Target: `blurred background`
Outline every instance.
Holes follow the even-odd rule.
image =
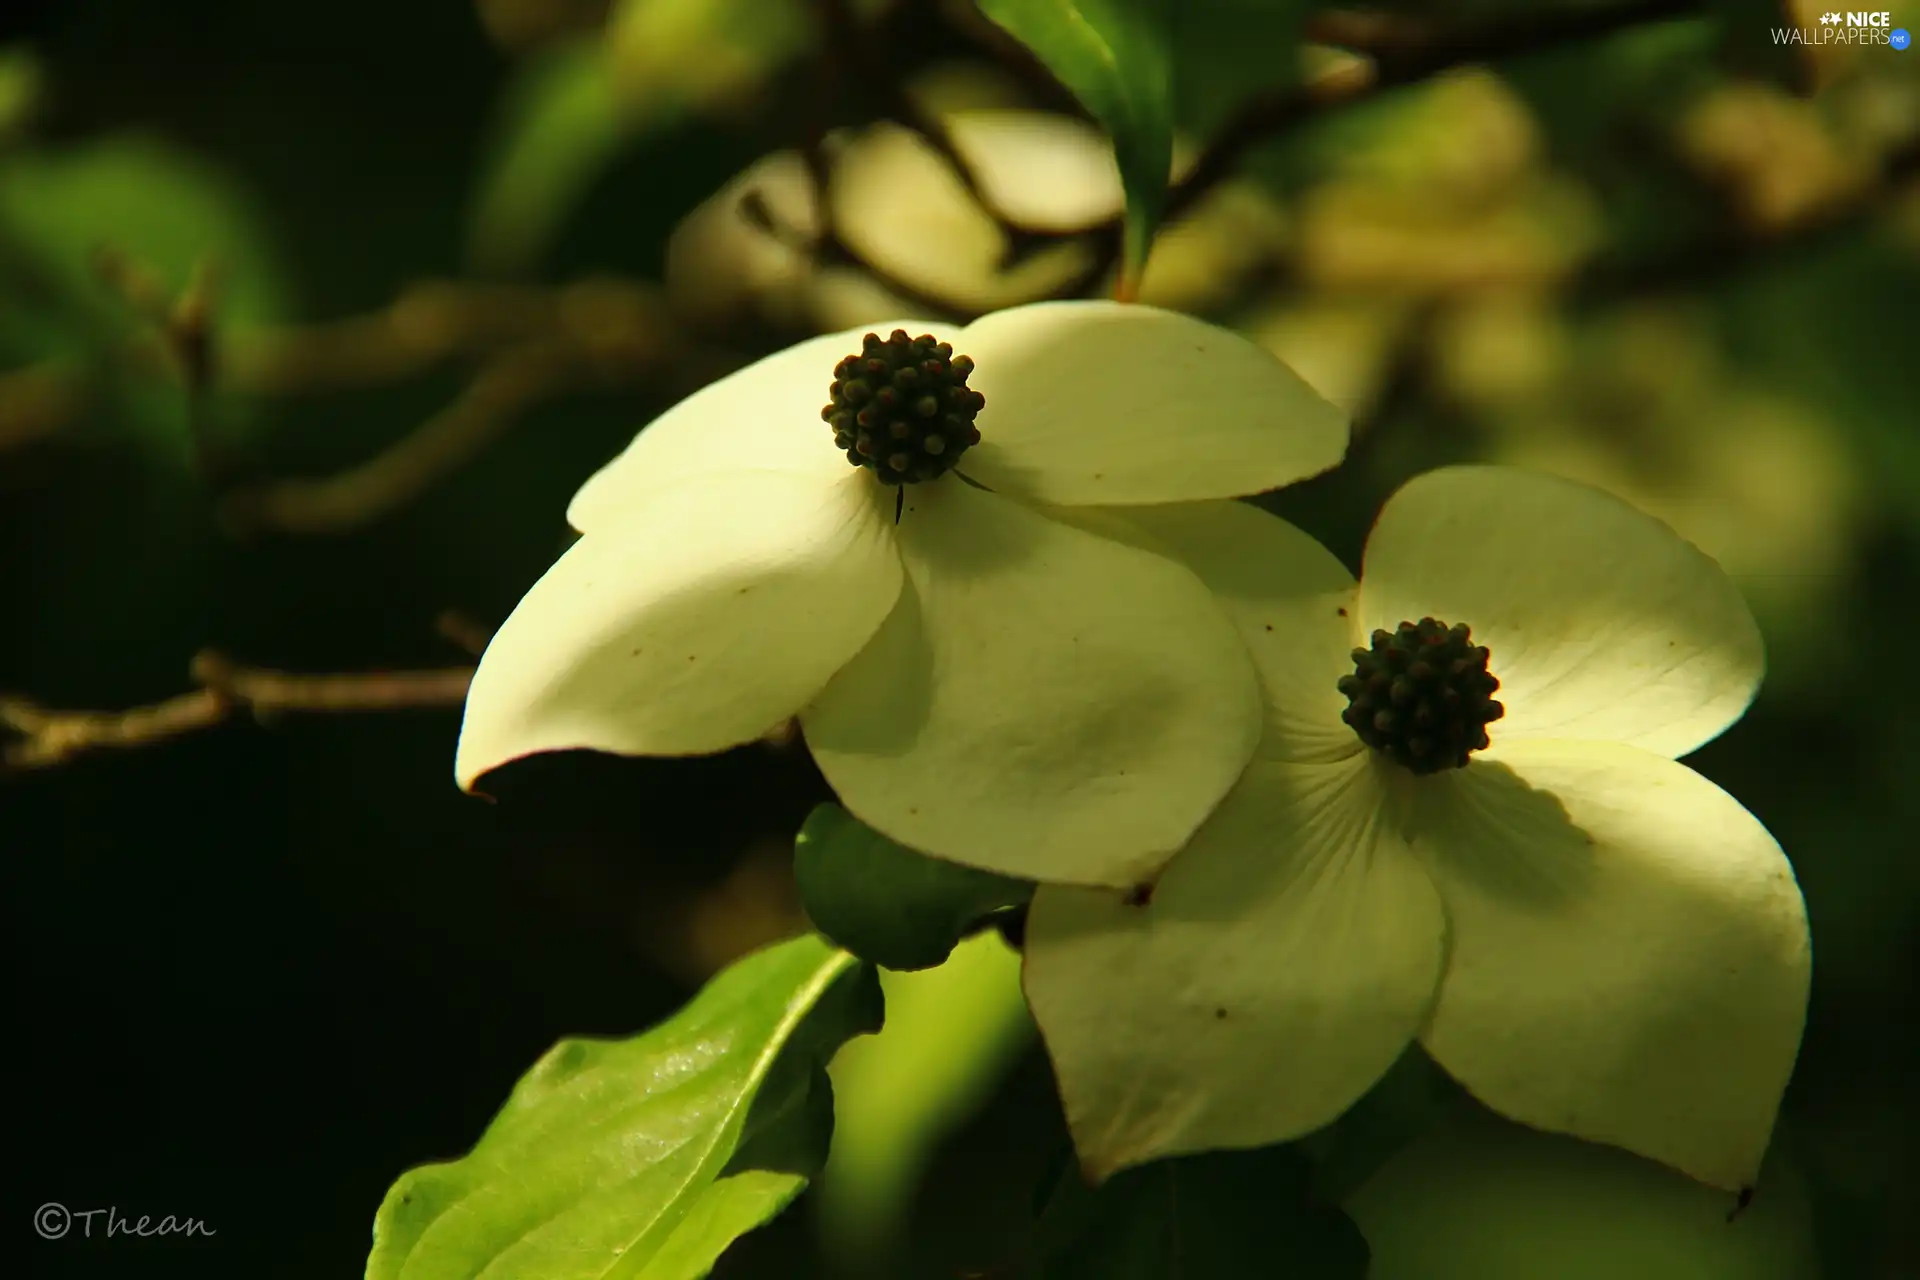
[[[12,0],[0,14],[0,855],[13,966],[15,1185],[6,1231],[30,1240],[33,1276],[359,1275],[379,1198],[403,1168],[465,1151],[526,1067],[562,1034],[628,1034],[665,1015],[730,958],[804,927],[787,870],[792,832],[826,789],[798,744],[775,741],[704,761],[537,758],[494,776],[495,805],[458,794],[450,770],[464,671],[488,631],[567,544],[566,498],[652,414],[721,374],[803,335],[909,314],[945,319],[1109,285],[1121,197],[1109,149],[1065,93],[961,0],[345,0],[317,9],[228,0]],[[1920,605],[1920,50],[1779,41],[1823,29],[1818,4],[1633,2],[1578,41],[1549,36],[1555,22],[1615,6],[1491,0],[1356,11],[1284,0],[1211,0],[1178,51],[1177,215],[1150,261],[1142,296],[1244,330],[1356,415],[1353,463],[1265,501],[1355,562],[1373,511],[1411,473],[1471,457],[1543,467],[1622,493],[1718,556],[1744,587],[1769,637],[1771,677],[1749,716],[1692,762],[1758,813],[1792,855],[1812,914],[1818,966],[1808,1032],[1755,1216],[1774,1243],[1708,1264],[1660,1252],[1662,1235],[1712,1237],[1727,1206],[1652,1173],[1553,1157],[1524,1183],[1565,1189],[1539,1230],[1653,1240],[1639,1276],[1919,1276],[1920,743],[1911,712]],[[822,1185],[721,1262],[724,1277],[1004,1275],[1059,1124],[1047,1071],[1017,1002],[1015,955],[989,935],[940,972],[891,981],[891,1028],[840,1059],[841,1139]],[[34,1205],[198,1217],[215,1238],[43,1241],[27,1235]],[[1472,1180],[1428,1150],[1372,1194],[1409,1205]],[[1509,1234],[1534,1208],[1494,1192],[1443,1217]],[[1625,1176],[1646,1214],[1621,1219],[1606,1189]],[[1412,56],[1424,74],[1389,93],[1368,86]]]

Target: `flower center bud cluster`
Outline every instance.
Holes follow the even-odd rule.
[[[1396,631],[1374,630],[1371,648],[1353,650],[1354,673],[1339,680],[1338,689],[1350,702],[1341,717],[1364,742],[1418,775],[1465,766],[1471,753],[1489,746],[1488,724],[1504,716],[1504,705],[1491,698],[1500,683],[1488,670],[1489,649],[1470,644],[1470,627],[1425,617],[1417,623],[1403,621]]]
[[[965,384],[975,365],[968,356],[954,356],[951,345],[927,335],[911,339],[905,330],[896,329],[887,340],[867,333],[860,353],[847,356],[835,366],[829,401],[820,415],[832,427],[835,445],[845,452],[851,465],[869,467],[883,484],[898,485],[935,479],[954,467],[965,450],[982,438],[973,423],[986,400]]]

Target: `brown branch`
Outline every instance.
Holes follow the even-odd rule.
[[[777,216],[758,189],[745,192],[739,210],[754,228],[818,267],[842,266],[856,268],[916,311],[934,315],[950,315],[967,321],[978,316],[977,309],[918,287],[855,250],[841,234],[832,206],[832,158],[824,138],[807,142],[801,148],[819,228],[814,233],[787,223]]]
[[[587,280],[557,291],[440,285],[420,287],[401,300],[384,318],[337,325],[318,345],[291,340],[236,352],[242,385],[250,377],[267,386],[351,374],[365,355],[386,352],[384,372],[404,374],[453,352],[488,352],[485,362],[450,404],[372,459],[338,474],[248,487],[228,494],[221,507],[230,526],[242,531],[268,529],[301,534],[333,534],[361,527],[411,501],[441,477],[473,458],[540,404],[586,385],[625,386],[651,379],[667,383],[671,391],[690,390],[737,366],[734,355],[687,347],[653,288],[615,280]],[[380,331],[403,337],[397,344],[383,343]]]
[[[9,731],[17,739],[0,748],[0,769],[15,771],[52,767],[93,752],[143,747],[214,727],[245,711],[259,721],[283,713],[339,714],[456,707],[463,703],[473,668],[318,675],[289,673],[238,665],[210,650],[195,656],[190,671],[199,688],[158,703],[114,712],[51,710],[20,698],[0,697],[0,731]]]
[[[490,642],[492,631],[464,614],[454,611],[445,611],[435,619],[435,630],[442,637],[464,652],[475,658],[480,657]]]
[[[432,280],[409,286],[389,305],[366,315],[310,326],[221,333],[215,349],[210,304],[200,289],[169,306],[157,301],[138,269],[118,259],[101,259],[130,302],[159,326],[111,354],[137,375],[177,377],[197,404],[203,383],[250,396],[285,396],[396,383],[457,360],[473,360],[479,370],[454,402],[386,452],[336,477],[265,484],[229,494],[226,515],[237,528],[314,533],[358,528],[406,502],[502,434],[528,409],[583,384],[622,387],[653,380],[676,392],[691,390],[739,365],[734,353],[689,346],[654,285],[595,277],[549,289]],[[53,435],[81,417],[93,400],[94,384],[89,368],[50,363],[0,375],[0,450]]]
[[[298,534],[333,534],[353,530],[411,501],[439,478],[478,454],[501,436],[530,408],[567,388],[581,371],[568,352],[549,346],[532,345],[506,353],[479,371],[454,401],[381,453],[357,467],[324,478],[290,480],[237,490],[222,501],[222,513],[232,527],[246,532],[267,528]]]
[[[834,199],[833,110],[830,104],[838,98],[844,81],[861,79],[864,71],[836,41],[837,27],[855,22],[835,0],[817,0],[829,47],[818,68],[823,85],[813,98],[799,152],[807,172],[817,228],[811,232],[783,223],[756,191],[748,191],[740,211],[757,229],[819,266],[847,266],[857,268],[915,310],[970,319],[979,315],[978,309],[924,290],[861,254],[847,240],[841,230]],[[907,125],[921,132],[959,174],[983,209],[992,213],[944,129],[930,113],[921,113],[897,81],[894,86],[899,101],[909,103],[911,115],[924,118]],[[927,134],[922,126],[938,129],[937,135]],[[854,38],[840,33],[839,42]]]
[[[550,339],[564,328],[568,302],[586,290],[624,290],[637,295],[646,293],[644,286],[590,280],[553,289],[507,286],[448,280],[428,280],[407,285],[389,305],[368,314],[311,326],[235,333],[231,339],[226,381],[233,389],[255,395],[278,396],[385,385],[425,373],[453,359],[485,360],[516,344]]]

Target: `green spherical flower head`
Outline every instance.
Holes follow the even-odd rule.
[[[1395,632],[1374,630],[1371,648],[1353,650],[1354,674],[1341,678],[1338,687],[1351,703],[1341,716],[1364,742],[1419,775],[1467,765],[1470,754],[1490,745],[1486,725],[1502,717],[1505,707],[1490,697],[1500,683],[1488,670],[1489,649],[1470,644],[1470,627],[1423,617],[1417,624],[1403,621]]]
[[[860,353],[847,356],[835,366],[829,402],[820,415],[832,428],[835,443],[853,465],[871,468],[882,483],[896,485],[932,480],[953,468],[967,448],[981,440],[974,421],[986,400],[965,384],[975,365],[968,356],[954,356],[951,345],[927,335],[911,339],[905,330],[897,329],[886,339],[867,333]]]

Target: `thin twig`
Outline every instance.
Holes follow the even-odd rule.
[[[214,727],[244,711],[261,720],[283,713],[341,714],[456,707],[463,703],[473,668],[315,675],[290,673],[239,665],[210,650],[194,657],[191,670],[197,689],[154,704],[118,711],[52,710],[21,698],[0,697],[0,731],[9,731],[17,738],[0,749],[0,769],[16,771],[53,767],[88,753],[143,747]]]
[[[851,266],[863,271],[876,283],[918,311],[970,320],[981,314],[979,308],[930,291],[909,281],[857,251],[840,231],[833,191],[832,159],[827,153],[824,140],[817,139],[809,142],[803,149],[819,220],[820,233],[811,246],[816,262],[829,266]]]
[[[492,631],[463,613],[449,610],[442,613],[435,619],[435,630],[439,635],[464,652],[476,658],[480,657],[491,640]]]
[[[585,290],[622,291],[641,298],[649,294],[648,286],[612,280],[589,280],[549,289],[446,280],[424,280],[407,285],[390,304],[370,313],[315,325],[239,332],[233,334],[225,383],[236,391],[259,396],[282,396],[384,385],[420,375],[455,359],[487,360],[512,345],[551,338],[560,330],[569,299]]]
[[[171,307],[149,308],[167,324],[130,340],[108,355],[135,376],[180,377],[198,367],[221,390],[251,397],[283,397],[394,384],[456,361],[492,362],[508,351],[538,343],[565,346],[594,376],[619,384],[678,369],[694,382],[738,363],[733,353],[691,348],[674,325],[655,285],[612,278],[589,278],[553,288],[511,287],[460,281],[423,281],[405,287],[391,303],[364,315],[310,325],[220,332],[218,351],[211,350],[206,301],[192,290]],[[92,398],[94,369],[71,362],[51,362],[0,374],[0,450],[51,434],[75,421]]]
[[[853,72],[838,57],[830,55],[822,62],[821,75],[831,88],[821,91],[799,149],[808,176],[811,198],[815,208],[817,229],[811,233],[781,223],[765,200],[750,191],[740,209],[761,231],[822,266],[846,266],[858,269],[913,308],[924,313],[973,319],[980,310],[920,288],[858,252],[841,232],[834,195],[835,185],[831,111],[824,105],[833,99],[837,86]]]
[[[905,85],[878,44],[875,32],[857,17],[847,0],[812,0],[821,26],[826,57],[839,62],[838,80],[877,96],[884,114],[920,134],[955,172],[970,197],[1011,236],[1020,230],[1004,214],[983,187],[969,160],[960,150],[940,114],[925,107]]]
[[[506,353],[480,370],[449,406],[435,414],[383,452],[357,467],[323,478],[290,480],[238,490],[223,500],[222,512],[233,527],[246,532],[266,528],[297,534],[334,534],[354,530],[414,499],[435,480],[474,457],[501,436],[533,406],[565,390],[579,376],[579,367],[566,351],[544,346],[530,346]]]
[[[918,311],[970,320],[981,314],[979,306],[926,290],[860,253],[841,231],[834,199],[834,156],[830,135],[838,116],[852,110],[840,100],[854,93],[878,107],[878,117],[902,125],[917,134],[953,173],[969,199],[996,224],[1005,241],[999,267],[1013,267],[1041,246],[1077,236],[1105,234],[1102,229],[1067,233],[1023,227],[990,194],[944,119],[911,92],[882,48],[882,35],[860,20],[846,0],[812,0],[824,47],[810,97],[811,109],[799,151],[808,174],[818,227],[808,230],[785,224],[756,192],[749,191],[740,209],[758,230],[821,266],[853,267]]]
[[[418,293],[388,321],[414,337],[409,349],[416,354],[474,349],[493,352],[450,404],[367,462],[329,477],[283,481],[236,490],[225,497],[221,509],[232,527],[244,531],[267,529],[300,534],[335,534],[359,528],[413,500],[435,481],[476,456],[538,405],[586,385],[627,386],[652,378],[678,393],[701,385],[738,365],[733,354],[690,348],[673,328],[654,289],[621,281],[594,279],[554,292],[488,289]],[[277,376],[285,377],[306,360],[305,373],[342,371],[337,349],[315,362],[313,350],[278,352]],[[348,332],[338,346],[349,352],[367,341],[366,335]],[[271,355],[254,372],[276,367]]]

